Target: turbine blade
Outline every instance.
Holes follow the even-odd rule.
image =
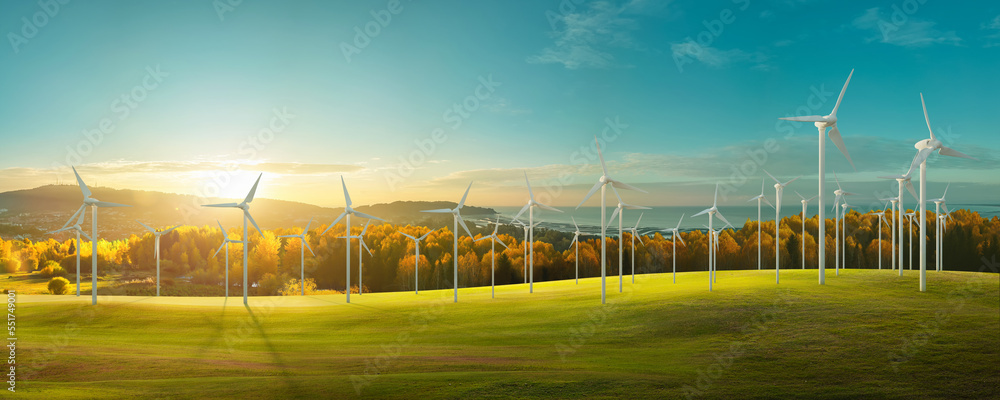
[[[536,202],[535,204],[539,207],[546,210],[553,211],[557,212],[562,213],[563,211],[550,206],[539,203]]]
[[[429,213],[451,213],[455,210],[451,209],[436,209],[432,210],[424,210],[420,212]],[[339,217],[338,220],[339,222]]]
[[[723,222],[727,224],[727,225],[731,225],[719,211],[716,211],[715,215]]]
[[[910,169],[907,174],[908,175],[917,169],[922,163],[926,161],[926,160],[933,151],[933,148],[926,148],[918,151],[913,160],[911,164]]]
[[[533,202],[534,198],[533,193],[530,183],[527,176],[526,171],[524,171],[524,175],[527,187],[529,191],[529,197]]]
[[[180,225],[178,225],[161,232],[161,235],[164,234],[168,233],[180,227]]]
[[[217,221],[218,225],[222,233],[223,233],[224,237],[227,236],[227,232],[226,231],[221,224],[221,223],[218,219]]]
[[[679,220],[676,228],[674,228],[676,229],[674,230],[679,229],[680,226],[684,218],[684,214],[682,214],[682,216],[680,220]]]
[[[571,219],[574,224],[575,230],[578,231],[579,231],[579,228],[576,222],[574,217],[571,216]]]
[[[792,192],[796,193],[800,198],[800,199],[805,200],[805,199],[799,192],[795,191]]]
[[[352,212],[355,216],[372,220],[384,221],[383,219],[363,213],[356,211]]]
[[[639,239],[640,243],[644,246],[646,246],[642,238],[643,237],[642,235],[638,235],[637,232],[634,232],[634,235]]]
[[[946,197],[947,192],[950,187],[950,183],[949,182],[946,186],[946,188],[941,198],[942,202]]]
[[[769,177],[777,183],[780,184],[781,182],[767,171],[763,169],[762,169]]]
[[[707,213],[712,210],[711,209],[711,208],[707,209],[706,209],[693,215],[693,217],[696,217]],[[678,226],[680,224],[679,222]]]
[[[469,229],[461,215],[457,213],[455,213],[453,218],[457,218],[458,221],[470,237],[474,237],[474,236]],[[458,235],[458,231],[454,234]]]
[[[674,232],[674,235],[672,235],[672,238],[675,237],[686,247],[686,243],[684,241],[682,237],[678,232]]]
[[[228,241],[224,240],[223,242],[217,250],[213,255],[213,258],[217,256],[219,252],[223,250],[223,249],[228,243]],[[230,266],[226,266],[227,269]]]
[[[471,189],[472,183],[471,181],[470,184],[467,189],[460,202],[457,207],[457,209],[461,209],[463,207],[466,200],[468,194]]]
[[[154,234],[156,233],[155,229],[152,228],[145,224],[140,221],[136,220],[136,222],[137,222],[144,227],[149,231]]]
[[[221,203],[223,204],[218,204],[202,205],[202,207],[208,207],[227,208],[236,207],[240,204],[236,203]]]
[[[349,207],[353,204],[352,203],[350,196],[346,187],[346,184],[344,180],[343,176],[341,176],[343,192],[344,192],[345,202],[346,206]]]
[[[340,214],[321,234],[322,237],[324,235],[331,229],[346,215],[346,210],[345,212]]]
[[[307,224],[303,231],[303,235],[304,234],[309,231],[309,225],[310,227],[312,220],[313,222],[313,218],[311,218],[309,222]]]
[[[606,178],[609,175],[606,166],[600,147],[599,142],[595,134],[595,143],[597,147],[597,151],[599,156],[599,158],[603,172],[603,174]]]
[[[243,202],[245,203],[249,203],[253,201],[258,185],[262,176],[262,172],[258,177],[247,196]]]
[[[784,120],[802,122],[823,122],[827,120],[822,116],[814,115],[816,116],[811,116],[789,117],[783,117],[778,119]]]
[[[315,254],[313,250],[309,244],[308,240],[305,240],[307,239],[303,237],[302,239],[302,243],[310,253],[314,256],[315,256]]]
[[[109,208],[116,207],[130,207],[132,206],[128,205],[114,203],[98,201],[93,203],[95,205],[99,207],[105,207]]]
[[[762,199],[765,203],[773,208],[775,208],[775,205],[770,202],[766,197],[762,197]]]
[[[611,180],[612,184],[612,186],[616,186],[620,187],[624,189],[637,191],[643,193],[648,193],[647,191],[625,183],[617,180]]]
[[[77,210],[67,221],[60,229],[64,228],[69,227],[73,220],[74,219],[75,219],[79,216],[80,218],[77,223],[78,226],[82,220],[82,219],[85,214],[84,209],[86,208],[86,204],[82,204]]]
[[[420,237],[417,241],[422,240],[429,236],[435,230],[430,230],[432,231],[429,231]]]
[[[640,213],[640,216],[637,221],[634,229],[637,229],[640,224],[642,218],[644,214],[645,213]]]
[[[975,160],[979,160],[960,152],[950,148],[942,146],[939,151],[939,154],[954,157],[965,158]]]
[[[848,78],[840,94],[833,110],[831,114],[832,116],[836,116],[838,110],[842,100],[845,93],[854,71],[854,69],[852,69],[851,73],[850,73]]]
[[[839,130],[835,124],[829,132],[829,136],[831,140],[845,156],[854,170],[857,170],[855,166],[841,137]]]
[[[577,209],[585,203],[597,190],[599,188],[602,186],[602,182],[598,181],[586,195],[579,205],[576,207]]]
[[[791,183],[800,178],[801,178],[801,175],[783,184],[782,185],[782,186],[786,186]]]
[[[923,111],[925,117],[925,121],[929,130],[931,140],[932,139],[936,139],[930,124],[929,119],[929,118],[926,106],[922,93],[920,93],[920,95]]]
[[[499,237],[494,235],[494,239],[505,248],[509,248]]]
[[[255,221],[252,216],[248,211],[244,210],[244,213],[249,220],[262,236],[263,236],[263,232]]]
[[[621,210],[621,208],[616,208],[612,214],[608,222],[605,226],[605,230],[608,226],[610,226],[611,221],[613,221],[614,220],[616,216],[618,216]]]
[[[368,252],[370,256],[374,256],[373,255],[371,251],[364,240],[364,239],[359,237],[359,241],[362,247]]]
[[[716,207],[717,205],[717,200],[719,185],[717,182],[713,203],[713,207]]]
[[[530,208],[531,204],[530,201],[529,203],[522,207],[522,209],[517,213],[513,219],[517,220],[521,215],[523,215],[525,211],[526,211]]]
[[[411,240],[416,240],[416,238],[401,231],[398,232],[400,233],[408,238],[413,239]]]
[[[76,168],[71,166],[77,180],[79,188],[80,188],[84,198],[88,198],[92,196],[92,193],[89,188],[84,182],[80,176],[75,169]]]

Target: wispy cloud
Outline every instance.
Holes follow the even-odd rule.
[[[721,68],[738,63],[748,63],[752,65],[752,68],[760,70],[769,70],[768,57],[764,53],[757,51],[753,52],[749,52],[738,49],[722,50],[712,47],[706,46],[702,46],[689,37],[685,41],[671,44],[671,50],[675,60],[689,58],[700,62],[712,68]]]
[[[593,68],[607,68],[619,66],[612,52],[617,49],[635,48],[632,32],[638,28],[637,22],[622,15],[639,11],[653,6],[644,0],[632,0],[621,7],[611,2],[595,1],[582,6],[579,11],[561,14],[550,11],[547,15],[553,26],[552,36],[554,43],[537,54],[527,58],[527,63],[548,64],[561,64],[568,69]]]
[[[912,15],[906,16],[901,20],[893,17],[890,13],[884,13],[880,8],[876,7],[867,10],[851,22],[855,28],[865,31],[874,31],[875,34],[866,38],[866,42],[875,42],[905,47],[923,47],[937,44],[954,45],[959,45],[961,40],[954,31],[943,31],[936,28],[936,23],[932,21],[918,18]],[[884,19],[883,14],[890,14]]]
[[[983,47],[993,47],[1000,46],[1000,15],[998,15],[988,22],[982,24],[981,29],[986,30],[987,34],[985,38],[987,40]]]

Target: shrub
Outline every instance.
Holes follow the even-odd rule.
[[[20,269],[21,264],[19,260],[14,259],[10,258],[3,258],[5,259],[0,259],[0,263],[3,267],[6,273],[17,273]]]
[[[207,285],[216,284],[223,280],[219,273],[205,269],[198,269],[193,271],[191,275],[191,282],[195,284],[203,284]]]
[[[48,265],[41,269],[39,272],[40,275],[45,278],[59,277],[67,275],[67,271],[65,270],[58,264],[53,262],[54,265]]]
[[[261,278],[258,284],[257,294],[269,296],[272,295],[278,295],[280,290],[285,286],[286,276],[282,275],[276,275],[272,273],[266,273]]]
[[[56,277],[51,279],[48,283],[48,289],[52,294],[59,295],[65,294],[68,287],[70,283],[67,279],[60,277]]]
[[[283,296],[293,296],[302,294],[302,287],[299,279],[292,278],[285,283],[284,287],[282,287],[279,294]],[[305,293],[308,295],[312,295],[317,294],[315,279],[310,278],[305,280]]]

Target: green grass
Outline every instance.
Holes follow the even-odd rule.
[[[817,285],[816,270],[790,270],[776,286],[773,271],[720,271],[714,292],[707,292],[707,273],[682,273],[674,285],[669,274],[638,276],[619,293],[617,276],[608,278],[608,305],[600,305],[600,279],[538,283],[530,295],[525,284],[498,287],[496,299],[490,299],[490,287],[459,290],[459,303],[453,304],[451,290],[355,295],[347,306],[342,295],[303,297],[252,297],[247,309],[240,298],[101,297],[96,308],[89,305],[90,297],[20,295],[18,306],[19,365],[18,397],[46,399],[77,398],[464,398],[684,398],[686,387],[699,388],[699,398],[998,398],[1000,392],[1000,281],[997,274],[929,272],[929,292],[919,293],[916,274],[908,271],[901,279],[893,271],[851,270],[828,274],[826,286]],[[365,382],[358,396],[351,378]]]

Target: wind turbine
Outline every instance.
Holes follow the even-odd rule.
[[[495,224],[495,228],[491,235],[485,236],[478,239],[474,239],[476,242],[487,239],[491,239],[491,298],[495,298],[495,244],[499,242],[504,248],[509,248],[499,237],[497,233],[499,226],[499,215]]]
[[[622,292],[623,271],[623,241],[624,237],[623,235],[624,231],[622,221],[625,209],[650,209],[649,207],[639,206],[628,204],[623,201],[614,186],[612,186],[613,191],[619,202],[608,223],[609,225],[618,215],[619,229],[619,238],[618,242],[619,246],[619,291]],[[633,275],[633,282],[634,280],[634,273]]]
[[[160,240],[161,235],[168,233],[179,227],[180,226],[175,226],[164,231],[158,231],[141,222],[137,220],[135,221],[139,223],[154,235],[155,248],[154,250],[156,261],[157,280],[156,283],[156,296],[158,297],[160,294]]]
[[[81,235],[93,242],[90,236],[85,233],[80,226],[85,215],[85,213],[79,213],[79,217],[75,225],[50,232],[47,234],[54,234],[69,230],[73,230],[76,235],[76,296],[80,297],[80,253],[81,241],[80,239]],[[92,257],[94,257],[93,252],[92,253]]]
[[[529,191],[529,199],[527,203],[514,218],[516,220],[527,210],[529,215],[528,227],[529,225],[528,234],[529,260],[528,264],[529,282],[529,293],[533,293],[533,217],[533,211],[536,207],[561,213],[562,211],[536,201],[534,198],[532,190],[526,172],[524,172],[526,184]]]
[[[731,225],[717,209],[717,201],[719,184],[717,183],[714,200],[713,201],[713,206],[698,213],[693,215],[693,218],[707,213],[709,217],[709,230],[715,232],[712,230],[713,220],[713,216],[717,217],[728,225]],[[715,252],[710,242],[709,249],[709,278],[710,282],[709,289],[712,290],[712,283],[714,279],[714,260]]]
[[[712,271],[711,276],[712,282],[716,282],[718,276],[714,273],[717,269],[717,256],[719,248],[719,241],[721,232],[727,227],[732,227],[728,224],[723,227],[716,230],[710,229],[708,230],[709,234],[710,244],[711,248],[715,250],[714,251],[711,261],[711,269]],[[705,225],[706,229],[709,228]]]
[[[903,250],[902,246],[903,240],[903,229],[902,225],[903,215],[905,211],[903,191],[904,185],[915,199],[919,197],[915,191],[911,179],[911,175],[913,171],[912,163],[910,168],[905,174],[897,176],[881,176],[880,179],[895,179],[898,183],[898,194],[896,199],[898,202],[898,218],[899,224],[896,232],[899,238],[898,259],[899,271],[899,276],[902,276],[903,254]],[[893,213],[894,221],[896,220],[896,213]]]
[[[826,128],[831,128],[829,135],[831,140],[845,156],[854,168],[853,163],[844,144],[837,126],[837,119],[836,115],[853,73],[853,68],[846,82],[831,113],[826,116],[810,116],[778,118],[784,120],[804,122],[813,122],[818,129],[819,136],[818,157],[818,233],[819,237],[818,244],[818,266],[819,284],[825,284],[825,222],[823,200],[823,194],[825,190],[825,146]]]
[[[459,224],[463,227],[470,237],[475,236],[469,230],[460,213],[460,209],[464,207],[464,204],[473,182],[471,182],[461,200],[454,209],[444,209],[426,210],[421,212],[436,213],[445,213],[452,214],[454,226],[453,234],[454,238],[454,252],[453,256],[454,266],[454,302],[457,303],[458,295],[458,241],[459,233],[458,228]]]
[[[890,255],[892,271],[896,269],[896,239],[897,235],[896,228],[896,206],[899,201],[899,197],[890,197],[892,198],[880,199],[878,200],[885,201],[889,201],[891,205],[891,212],[892,216],[890,228],[891,244]],[[901,247],[900,249],[900,255],[901,253]]]
[[[876,224],[876,226],[879,232],[878,239],[879,258],[878,259],[878,267],[881,271],[882,267],[881,261],[882,261],[882,232],[881,225],[877,222],[885,223],[888,227],[888,223],[885,218],[885,211],[888,207],[888,204],[884,206],[883,211],[877,212],[872,213],[878,217]]]
[[[854,207],[847,204],[846,197],[841,205],[842,210],[841,215],[841,221],[842,227],[841,231],[843,236],[843,242],[841,248],[842,255],[841,260],[841,264],[840,268],[846,270],[846,214],[848,209]]]
[[[930,138],[919,141],[914,146],[918,151],[909,170],[913,170],[915,166],[919,165],[920,169],[920,197],[919,201],[920,207],[920,235],[921,239],[920,244],[920,292],[926,291],[926,242],[925,238],[926,212],[926,159],[936,150],[942,155],[966,158],[977,160],[969,156],[945,146],[941,141],[937,140],[932,130],[924,100],[921,92],[920,96],[925,118],[930,134]]]
[[[909,244],[909,268],[912,272],[913,268],[913,264],[912,260],[913,256],[913,234],[913,220],[916,216],[915,210],[914,212],[910,212],[905,214],[907,218],[908,222]]]
[[[634,275],[635,259],[635,239],[638,235],[641,245],[645,246],[641,236],[639,236],[637,231],[639,224],[640,224],[643,213],[641,213],[634,228],[627,228],[624,230],[631,232],[631,245],[632,249],[631,256],[631,268],[632,282],[634,285],[634,281],[635,273]]]
[[[583,233],[579,229],[574,217],[571,217],[575,228],[573,240],[572,239],[571,244],[575,244],[576,248],[575,249],[576,275],[575,281],[578,285],[579,275],[579,238]]]
[[[328,231],[334,227],[340,220],[346,216],[345,227],[345,233],[344,237],[346,241],[346,284],[345,288],[346,298],[346,302],[350,304],[351,276],[351,238],[351,216],[355,215],[362,218],[384,221],[380,218],[369,215],[355,210],[351,207],[352,202],[347,189],[343,178],[341,175],[342,186],[345,199],[345,209],[323,232],[321,236],[325,235]],[[361,286],[359,283],[359,293],[362,291]],[[359,262],[361,260],[359,248]],[[363,243],[361,246],[367,247]]]
[[[226,286],[225,295],[228,299],[229,283],[229,248],[228,244],[233,243],[239,243],[245,245],[245,241],[241,240],[230,239],[227,232],[225,228],[222,227],[221,222],[217,221],[224,238],[223,242],[217,250],[213,256],[213,259],[221,251],[225,248],[225,284]]]
[[[939,255],[939,267],[938,272],[943,271],[943,246],[944,232],[947,227],[947,220],[952,218],[950,212],[946,212],[936,217],[939,219],[941,226],[939,230],[940,232],[938,241]]]
[[[420,242],[429,236],[434,230],[431,230],[426,233],[418,238],[407,234],[401,231],[400,233],[414,241],[415,251],[415,294],[419,294],[419,275],[418,271],[420,254],[419,246]]]
[[[776,182],[774,186],[776,193],[775,212],[776,210],[775,227],[775,252],[776,274],[776,283],[779,283],[780,259],[779,244],[780,246],[780,210],[782,202],[782,196],[784,187],[798,179],[799,177],[794,178],[791,180],[783,183],[765,170],[763,171]]]
[[[304,253],[305,249],[309,249],[310,253],[315,257],[315,254],[308,242],[306,235],[308,234],[309,228],[313,219],[310,220],[300,235],[284,235],[278,237],[285,238],[298,238],[301,240],[300,251],[300,274],[301,292],[301,296],[305,296],[305,292],[304,285],[305,287],[304,268]],[[228,258],[228,250],[227,252],[227,260]]]
[[[686,246],[680,234],[679,236],[679,228],[684,217],[684,213],[675,228],[668,229],[662,231],[665,232],[670,231],[672,234],[671,238],[673,250],[672,251],[673,277],[673,283],[676,283],[676,240],[680,240],[682,244]]]
[[[249,254],[248,228],[247,224],[248,220],[258,231],[262,236],[263,233],[253,218],[249,211],[251,202],[252,202],[260,180],[263,174],[259,174],[258,178],[243,202],[239,203],[227,203],[207,205],[203,205],[203,207],[232,208],[237,208],[242,210],[243,216],[243,288],[244,305],[248,304],[247,300],[248,284],[248,252]]]
[[[950,184],[949,182],[941,198],[927,200],[935,203],[935,242],[936,246],[935,250],[935,261],[936,271],[943,271],[941,266],[943,260],[941,256],[943,242],[941,238],[943,231],[941,228],[941,218],[939,218],[942,207],[947,214],[949,212],[945,203],[945,198]]]
[[[522,275],[523,275],[525,285],[527,282],[528,277],[527,270],[527,261],[528,257],[527,255],[528,235],[529,225],[516,219],[511,222],[518,225],[519,225],[523,228],[524,232],[524,238],[522,243],[523,255],[523,262],[524,262]]]
[[[834,171],[835,179],[838,189],[833,192],[836,195],[834,205],[832,210],[835,215],[835,266],[837,275],[839,275],[840,257],[840,241],[839,218],[839,214],[837,210],[839,203],[842,199],[846,202],[845,196],[850,195],[856,195],[855,193],[847,192],[843,190],[839,183],[839,179]],[[819,202],[823,202],[821,198]],[[821,248],[825,246],[820,246]]]
[[[364,248],[372,258],[373,255],[366,243],[364,237],[371,221],[370,219],[369,219],[360,233],[356,238],[359,240],[359,246]],[[363,294],[363,253],[361,253],[359,247],[359,296]]]
[[[761,261],[761,203],[762,201],[773,207],[774,207],[766,198],[764,194],[764,181],[762,178],[762,185],[760,194],[748,200],[748,202],[756,200],[758,208],[758,233],[757,237],[758,261],[758,270],[762,270]]]
[[[634,187],[623,182],[612,179],[609,175],[602,155],[597,137],[595,135],[595,142],[601,165],[603,174],[577,207],[577,209],[585,203],[596,191],[599,187],[601,190],[601,269],[602,274],[601,283],[601,294],[602,304],[605,304],[606,298],[606,226],[605,222],[606,214],[606,186],[610,184],[613,188],[618,187],[631,190],[635,190],[644,193],[648,192]]]
[[[802,243],[802,251],[801,249],[802,257],[802,269],[805,269],[805,222],[808,202],[818,197],[817,196],[807,199],[796,191],[795,193],[800,197],[802,206],[802,232],[801,237],[803,238]]]
[[[90,237],[92,243],[92,305],[96,305],[97,301],[97,263],[98,255],[97,244],[98,240],[97,225],[97,208],[125,207],[131,206],[101,201],[92,197],[92,193],[75,169],[75,167],[71,167],[73,170],[84,199],[82,204],[61,229],[67,228],[74,219],[78,219],[77,226],[81,221],[86,207],[91,207],[92,215],[92,231]],[[77,272],[79,275],[79,267]]]

